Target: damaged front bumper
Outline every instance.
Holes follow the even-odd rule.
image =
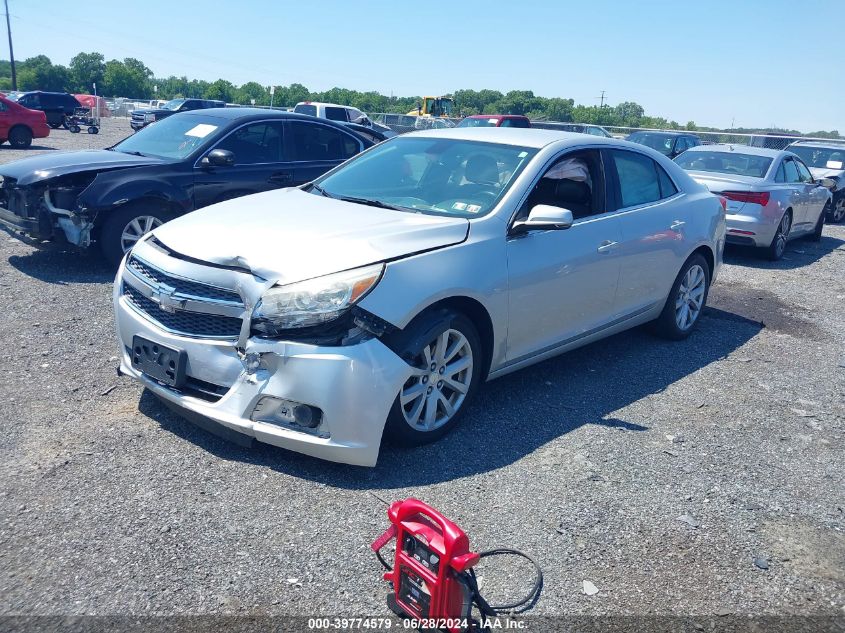
[[[77,207],[77,196],[85,188],[78,186],[48,185],[17,187],[12,179],[5,179],[0,190],[0,224],[13,232],[22,232],[32,239],[43,241],[57,237],[63,241],[85,248],[92,242],[93,219],[88,212]]]
[[[121,348],[120,371],[134,378],[163,400],[190,414],[195,414],[260,441],[330,461],[373,467],[377,460],[385,422],[397,393],[410,374],[410,367],[378,339],[364,337],[352,344],[320,345],[305,342],[274,340],[247,335],[246,323],[243,335],[212,337],[189,336],[175,330],[190,327],[178,319],[197,312],[178,312],[182,309],[201,310],[203,306],[183,298],[182,292],[204,292],[191,285],[181,285],[173,300],[161,299],[139,300],[137,293],[154,278],[161,282],[160,269],[179,276],[166,279],[163,286],[173,298],[173,286],[187,280],[196,285],[198,278],[213,277],[219,284],[237,288],[244,298],[243,315],[246,320],[267,282],[244,272],[211,268],[169,257],[142,243],[137,248],[146,263],[144,284],[125,261],[116,277],[114,299],[117,332]],[[185,353],[184,383],[177,389],[138,370],[132,359],[135,336]],[[274,416],[281,409],[304,404],[311,416],[311,427]],[[148,313],[157,300],[160,313]]]

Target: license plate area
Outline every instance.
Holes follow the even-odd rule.
[[[174,349],[139,336],[134,336],[131,355],[132,366],[144,374],[166,385],[176,388],[180,388],[184,385],[186,372],[187,355],[186,351]]]

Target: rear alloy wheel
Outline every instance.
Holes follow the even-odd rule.
[[[412,367],[412,373],[402,386],[389,415],[386,430],[390,436],[405,445],[420,445],[439,439],[455,426],[475,391],[481,375],[483,353],[477,333],[471,321],[460,314],[445,311],[439,318],[424,317],[416,324],[412,324],[406,334],[407,346],[400,354]]]
[[[818,219],[813,232],[809,237],[810,240],[817,242],[821,240],[826,219],[831,204],[830,200],[821,213]]]
[[[16,126],[11,129],[8,136],[8,139],[11,146],[16,149],[25,149],[30,147],[33,138],[32,133],[29,129],[23,126]]]
[[[791,213],[787,210],[779,224],[775,235],[768,249],[768,258],[772,261],[777,261],[781,259],[785,253],[789,234],[791,227]]]
[[[99,238],[101,249],[105,257],[115,266],[119,264],[125,254],[144,236],[174,217],[171,213],[148,205],[139,203],[120,210],[111,214],[104,224]]]
[[[845,220],[845,195],[842,195],[836,200],[830,213],[830,223],[839,223]]]
[[[652,329],[660,336],[673,340],[681,340],[689,336],[698,322],[707,300],[710,282],[710,268],[705,258],[700,254],[693,254],[685,263],[676,278],[660,316],[653,322]]]

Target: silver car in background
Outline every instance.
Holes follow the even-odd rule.
[[[411,446],[438,439],[456,425],[481,383],[649,321],[657,332],[673,340],[687,337],[698,322],[721,262],[725,236],[724,211],[720,201],[664,156],[637,144],[585,135],[519,128],[461,128],[408,134],[385,141],[306,186],[259,194],[217,204],[163,225],[137,243],[119,268],[113,292],[122,371],[189,417],[198,416],[258,440],[325,459],[372,467],[376,463],[383,433]]]
[[[834,186],[831,190],[833,196],[832,205],[827,216],[827,221],[834,223],[845,221],[845,142],[827,141],[797,141],[786,149],[796,154],[804,161],[816,179],[829,178],[834,182]]]
[[[817,182],[799,156],[787,151],[736,145],[710,145],[690,148],[674,160],[697,181],[706,185],[712,192],[727,199],[727,243],[764,248],[770,260],[779,260],[784,254],[788,241],[805,235],[817,241],[821,238],[827,210],[831,202],[830,188],[835,184],[827,178]]]

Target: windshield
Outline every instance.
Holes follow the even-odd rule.
[[[296,105],[294,109],[295,113],[303,114],[317,117],[317,107],[314,105]]]
[[[217,138],[223,121],[214,117],[194,115],[192,112],[173,115],[145,127],[114,146],[114,150],[126,153],[165,158],[182,159]]]
[[[652,148],[666,155],[671,154],[675,136],[670,136],[659,134],[637,132],[629,136],[627,140]]]
[[[316,181],[312,194],[339,198],[354,198],[368,202],[399,207],[403,210],[457,217],[479,217],[489,213],[538,150],[531,148],[463,140],[419,137],[397,137],[377,146]]]
[[[184,102],[185,103],[186,99],[174,99],[169,101],[162,106],[162,109],[172,111],[178,110]]]
[[[496,127],[500,121],[496,118],[475,118],[469,117],[464,119],[459,123],[458,127]]]
[[[835,167],[828,167],[827,162],[841,163],[838,168],[842,170],[845,159],[845,145],[841,148],[827,148],[803,146],[792,146],[787,149],[796,154],[806,163],[808,167],[837,169]]]
[[[686,170],[730,174],[763,178],[768,171],[773,159],[769,157],[756,155],[733,152],[707,151],[694,151],[683,153],[675,159],[676,163]]]

